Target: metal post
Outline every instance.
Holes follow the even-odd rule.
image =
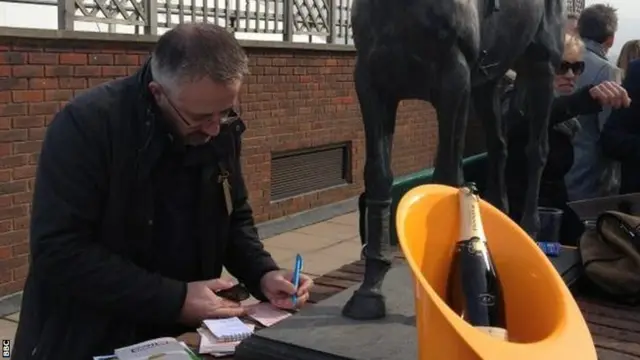
[[[58,0],[58,30],[66,30],[73,31],[74,29],[75,2],[74,0]]]
[[[327,43],[331,44],[335,43],[336,39],[336,0],[326,0],[326,5],[328,8],[328,23],[327,25],[329,33],[327,39]]]
[[[158,15],[157,0],[145,0],[145,6],[146,18],[144,30],[145,34],[150,35],[157,35],[158,25]],[[170,11],[168,8],[167,13],[167,17],[172,16]]]
[[[293,2],[296,0],[284,0],[284,9],[283,20],[284,24],[283,33],[283,41],[289,42],[293,42],[293,35],[294,31],[293,22]]]

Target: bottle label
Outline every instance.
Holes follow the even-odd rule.
[[[475,256],[483,256],[485,251],[487,250],[486,242],[479,238],[475,237],[468,240],[462,240],[458,242],[458,251],[465,251],[469,254]]]
[[[508,335],[507,330],[502,328],[496,327],[480,326],[475,327],[475,328],[499,340],[502,340],[507,341],[508,339]]]

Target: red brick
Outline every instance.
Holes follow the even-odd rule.
[[[73,92],[70,90],[63,90],[57,89],[59,90],[46,90],[45,93],[45,101],[66,101],[70,100],[73,96]]]
[[[28,87],[28,80],[23,78],[9,77],[5,78],[0,78],[0,91],[7,90],[14,90],[27,89]]]
[[[19,180],[31,178],[35,176],[36,167],[31,165],[27,166],[26,166],[15,168],[13,170],[13,179],[15,180]]]
[[[22,280],[26,278],[27,277],[29,268],[28,265],[24,265],[17,268],[13,269],[13,280]]]
[[[45,66],[45,76],[50,77],[69,77],[73,76],[74,72],[74,67],[69,65],[56,65],[54,66]]]
[[[58,80],[54,78],[31,78],[33,79],[29,79],[29,88],[32,89],[53,89],[58,88]]]
[[[11,76],[11,66],[7,65],[0,65],[0,77],[7,77]]]
[[[0,260],[0,271],[8,270],[12,270],[21,266],[25,266],[28,262],[28,257],[24,255],[23,256],[15,257],[7,258],[9,259]]]
[[[13,127],[19,129],[26,128],[41,127],[45,125],[44,116],[20,116],[13,118]]]
[[[14,218],[12,223],[11,225],[11,229],[16,231],[21,230],[28,230],[28,229],[30,225],[30,217],[28,216],[23,216],[25,217]],[[20,194],[18,195],[13,195],[16,196],[25,196],[27,195]],[[29,197],[31,197],[31,193],[26,193],[24,194],[29,194]]]
[[[14,205],[24,204],[28,204],[31,202],[32,198],[32,193],[30,192],[23,192],[25,193],[21,193],[13,195],[12,198]],[[17,230],[21,229],[21,223],[17,220],[19,219],[15,219],[14,222],[14,229]],[[22,218],[25,219],[27,218]]]
[[[12,101],[11,91],[0,91],[0,103],[8,103]]]
[[[90,56],[89,54],[89,59],[88,63],[94,65],[113,65],[114,61],[113,55],[109,54],[91,54]]]
[[[11,195],[2,195],[4,196],[0,196],[0,207],[4,208],[5,207],[11,207],[9,206],[13,205],[13,196]]]
[[[27,138],[27,131],[25,130],[0,130],[0,142],[11,142],[15,141],[26,140]]]
[[[14,245],[11,247],[12,251],[12,257],[17,257],[23,255],[27,255],[29,251],[29,243],[26,242],[24,243]]]
[[[17,103],[30,102],[39,102],[44,100],[44,94],[42,90],[17,90],[13,92],[13,102]]]
[[[46,53],[30,53],[29,56],[29,60],[28,60],[30,64],[38,64],[47,65],[58,64],[59,59],[58,58],[58,54]]]
[[[87,85],[87,83],[85,79],[79,78],[59,78],[59,85],[60,89],[85,89]]]
[[[60,64],[65,65],[82,65],[87,64],[88,59],[87,58],[87,54],[68,53],[64,53],[59,55],[59,60]]]
[[[17,77],[24,77],[29,78],[36,77],[40,77],[44,76],[44,67],[40,65],[22,65],[13,67],[12,76]]]
[[[11,220],[3,220],[5,221],[0,221],[0,234],[3,234],[13,230],[13,221]]]
[[[119,54],[114,56],[114,64],[117,65],[137,66],[140,64],[138,55],[123,54]]]
[[[26,165],[28,162],[28,158],[23,155],[19,154],[21,155],[17,155],[5,156],[1,158],[0,159],[0,169],[13,168],[19,166]],[[13,144],[6,144],[8,145],[12,145],[13,147]]]
[[[5,53],[0,53],[0,64],[19,65],[28,63],[27,62],[27,54],[23,53],[15,52],[3,52]]]
[[[27,106],[23,104],[14,103],[10,103],[8,104],[0,104],[0,116],[14,116],[25,115],[27,112]]]
[[[74,70],[74,76],[83,77],[94,77],[101,76],[101,67],[99,66],[77,66]]]
[[[0,285],[0,296],[4,296],[10,294],[20,291],[24,287],[25,279],[20,279],[22,280],[17,280],[12,282]]]
[[[27,241],[28,237],[28,233],[25,229],[20,231],[11,231],[0,234],[0,246],[6,246],[16,244]]]
[[[45,115],[57,113],[59,109],[59,102],[43,102],[41,103],[34,103],[29,105],[29,109],[28,111],[29,115]]]
[[[28,139],[31,140],[43,140],[46,129],[47,128],[31,128],[29,129],[28,130]]]
[[[12,154],[12,144],[10,143],[0,143],[0,158],[2,158]]]
[[[106,66],[102,67],[102,74],[103,76],[114,77],[119,77],[126,76],[127,74],[127,68],[124,66]]]
[[[7,207],[0,208],[0,220],[1,220],[14,219],[12,218],[23,216],[27,214],[27,210],[26,206],[22,205]]]
[[[28,141],[24,142],[15,142],[14,145],[14,152],[15,154],[19,154],[34,153],[39,151],[41,147],[41,141]]]
[[[10,246],[3,246],[1,247],[0,248],[0,260],[3,260],[8,259],[13,257],[12,254],[12,247]]]

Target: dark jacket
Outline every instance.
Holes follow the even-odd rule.
[[[136,75],[113,81],[89,90],[73,100],[57,114],[47,130],[37,170],[32,210],[30,271],[25,286],[19,326],[12,356],[15,360],[38,359],[86,360],[93,356],[112,353],[113,349],[134,343],[137,326],[176,324],[186,293],[186,283],[161,276],[145,269],[141,264],[145,256],[154,246],[152,239],[154,191],[151,185],[152,173],[163,151],[167,133],[161,133],[152,98],[147,88],[151,76],[146,64]],[[259,281],[264,273],[278,268],[259,240],[240,167],[240,138],[245,126],[239,121],[223,127],[211,148],[216,160],[206,166],[204,171],[201,216],[206,213],[208,227],[202,230],[210,241],[202,241],[202,278],[206,279],[219,277],[224,266],[260,299]],[[217,181],[222,166],[228,170],[232,190],[233,212],[228,215],[222,185]]]
[[[539,199],[539,205],[558,208],[570,212],[566,205],[568,197],[564,178],[573,165],[574,153],[570,135],[557,129],[556,125],[582,114],[592,114],[601,111],[601,107],[597,101],[592,98],[589,92],[592,86],[586,86],[569,95],[557,97],[553,100],[550,113],[548,130],[549,150],[547,161],[542,175]],[[529,139],[529,120],[526,116],[527,111],[521,112],[514,109],[508,111],[506,118],[508,130],[508,154],[505,174],[508,192],[510,215],[515,221],[519,221],[522,215],[522,209],[528,182],[528,162],[526,149]],[[563,239],[576,237],[565,229],[563,229]]]
[[[601,137],[601,143],[604,154],[613,159],[621,162],[621,184],[620,193],[625,194],[629,193],[640,192],[640,59],[630,63],[623,84],[629,95],[632,101],[630,107],[614,110],[605,125]]]

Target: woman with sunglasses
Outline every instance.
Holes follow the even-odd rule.
[[[554,83],[555,97],[552,104],[549,120],[549,153],[542,177],[539,200],[540,206],[559,208],[565,211],[561,235],[564,243],[574,243],[580,235],[582,230],[570,225],[578,220],[567,205],[568,199],[564,177],[571,168],[574,158],[572,138],[581,128],[576,116],[601,112],[603,106],[621,107],[628,106],[629,100],[626,91],[619,85],[613,82],[606,82],[575,89],[576,80],[584,72],[585,64],[582,58],[584,43],[577,37],[568,33],[565,37],[565,49],[562,62],[556,72]],[[505,175],[510,207],[510,216],[517,222],[522,215],[522,207],[527,186],[527,171],[528,165],[526,147],[528,143],[529,123],[528,110],[511,105],[504,115],[507,131],[508,153]],[[515,95],[515,89],[507,98],[507,100]],[[512,105],[519,101],[511,101]]]

